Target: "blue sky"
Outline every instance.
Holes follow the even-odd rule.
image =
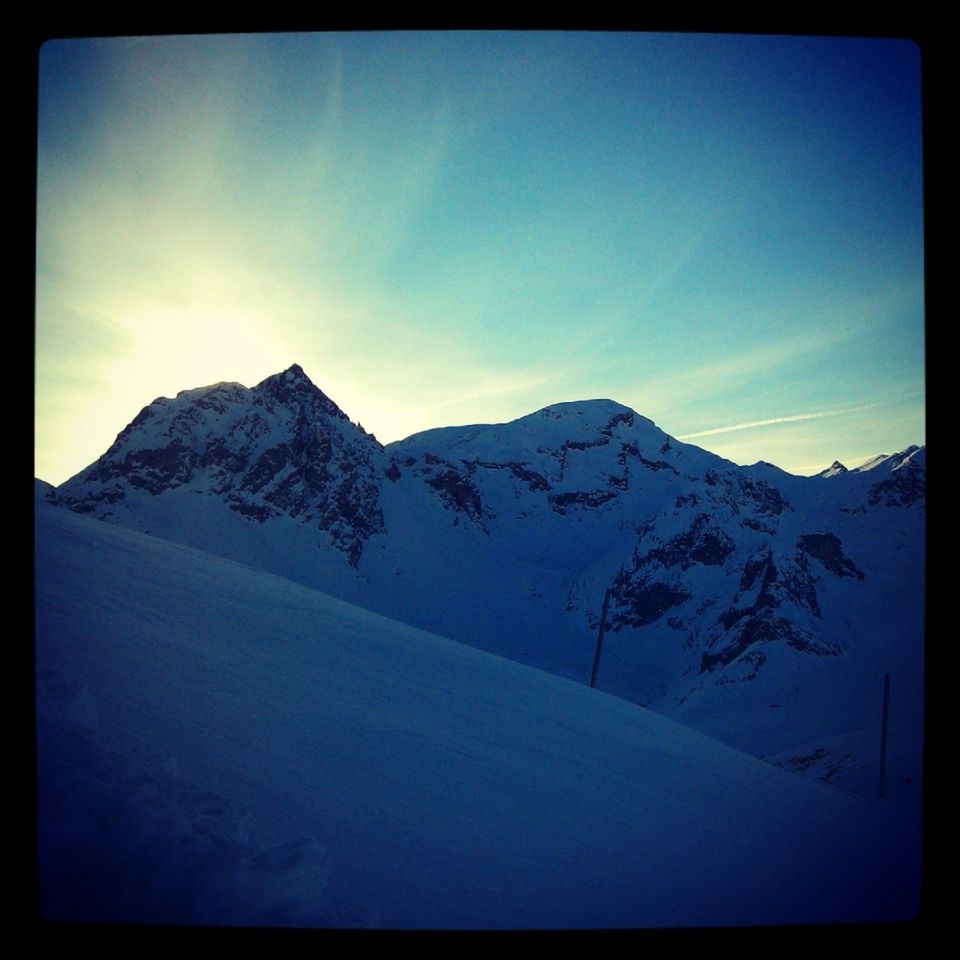
[[[295,362],[351,416],[385,443],[434,426],[509,420],[558,401],[608,396],[632,407],[668,431],[744,464],[766,459],[796,473],[813,473],[839,458],[848,465],[925,440],[923,233],[919,51],[910,41],[640,34],[438,32],[277,35],[52,41],[41,50],[38,180],[36,473],[58,484],[97,458],[141,408],[158,396],[224,379],[253,384]]]

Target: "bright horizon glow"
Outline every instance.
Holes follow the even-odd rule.
[[[38,174],[35,475],[58,485],[96,459],[143,406],[162,396],[224,380],[252,385],[296,362],[349,416],[386,443],[435,426],[508,421],[560,401],[610,396],[681,439],[708,438],[707,448],[741,464],[763,459],[796,473],[816,473],[837,459],[849,465],[925,442],[922,176],[919,53],[908,41],[641,34],[403,32],[55,40],[41,50]]]

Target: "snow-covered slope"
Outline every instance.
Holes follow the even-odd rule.
[[[854,797],[765,764],[629,702],[410,627],[253,568],[41,504],[37,508],[37,667],[40,894],[44,915],[56,918],[190,923],[465,928],[562,928],[881,920],[913,916],[919,904],[919,817],[912,804]]]
[[[604,596],[610,597],[598,687],[670,715],[743,749],[818,775],[825,766],[805,759],[873,769],[875,749],[841,757],[833,745],[877,741],[884,673],[893,677],[893,721],[904,738],[897,787],[917,794],[921,774],[925,451],[914,447],[848,472],[836,464],[818,477],[794,477],[766,462],[743,468],[671,437],[642,415],[608,399],[556,404],[511,423],[435,429],[382,448],[294,366],[251,389],[228,383],[190,391],[146,407],[102,458],[47,498],[78,512],[241,561],[396,619],[579,682],[589,683]]]

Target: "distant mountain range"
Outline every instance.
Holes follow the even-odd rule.
[[[597,687],[659,711],[758,756],[854,790],[873,790],[883,676],[893,677],[891,770],[904,793],[918,790],[922,738],[925,518],[925,450],[914,446],[851,470],[836,462],[816,477],[797,477],[763,461],[745,468],[669,436],[641,414],[608,399],[556,404],[507,424],[441,428],[384,446],[348,418],[296,365],[251,388],[226,382],[158,399],[141,411],[94,464],[54,490],[38,483],[38,497],[75,512],[243,562],[412,625],[581,682],[590,680],[605,595],[608,605]]]

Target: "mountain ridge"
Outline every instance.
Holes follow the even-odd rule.
[[[349,416],[314,383],[299,363],[292,363],[289,367],[260,381],[252,388],[235,381],[219,381],[208,385],[179,390],[173,399],[162,395],[145,406],[131,422],[123,429],[104,455],[109,454],[130,429],[154,413],[154,408],[183,400],[197,401],[216,393],[267,391],[282,400],[313,390],[324,406],[334,417],[351,422]],[[552,403],[509,421],[431,427],[414,433],[404,438],[380,445],[383,449],[399,448],[419,438],[453,432],[484,431],[541,419],[560,419],[566,416],[582,415],[585,410],[597,410],[608,407],[620,413],[627,413],[659,430],[654,421],[628,406],[610,398],[592,398]],[[837,461],[814,476],[827,477],[852,471],[861,473],[887,461],[901,461],[917,451],[926,450],[922,445],[910,445],[904,450],[889,454],[879,454],[857,467],[849,468]],[[797,476],[768,461],[759,460],[752,467],[772,467],[791,476]],[[91,469],[89,465],[58,485],[52,484],[54,488],[63,487]],[[718,459],[736,466],[733,462],[712,453]],[[375,437],[356,425],[366,436]],[[291,389],[281,385],[294,385]]]
[[[604,595],[610,597],[600,687],[710,732],[722,726],[727,741],[748,751],[778,753],[869,721],[867,668],[899,673],[911,704],[921,700],[925,450],[913,447],[860,468],[800,478],[763,462],[745,468],[668,435],[646,417],[609,399],[555,403],[508,423],[435,428],[383,446],[348,417],[296,364],[250,388],[225,382],[159,399],[142,410],[95,463],[42,499],[80,513],[210,551],[286,577],[415,626],[585,683],[589,676]],[[844,685],[854,692],[839,727],[817,721],[828,689],[839,695]],[[778,704],[777,737],[750,723],[763,702]],[[859,637],[863,631],[874,636],[872,648]]]

